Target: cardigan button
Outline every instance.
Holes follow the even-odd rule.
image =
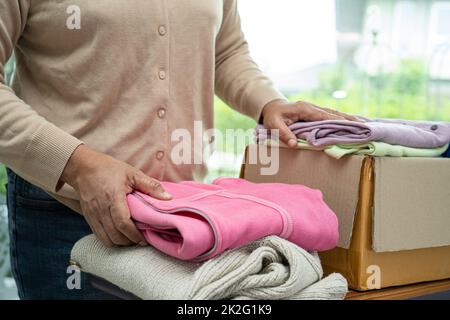
[[[157,160],[162,160],[164,157],[165,153],[162,151],[158,151],[156,155]]]
[[[160,25],[162,26],[159,26],[158,31],[159,35],[162,36],[166,35],[167,31],[166,27],[164,25]]]
[[[166,72],[166,71],[161,69],[159,72],[159,76],[160,80],[165,80],[167,75]]]
[[[433,125],[431,128],[432,131],[434,131],[438,130],[439,126],[438,128],[438,125]]]
[[[166,114],[166,109],[162,107],[157,111],[157,114],[160,119],[164,119]]]

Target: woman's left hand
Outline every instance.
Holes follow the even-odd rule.
[[[327,108],[320,107],[310,103],[300,101],[298,102],[290,102],[282,100],[276,100],[266,105],[263,110],[262,114],[265,128],[270,130],[278,128],[280,140],[290,147],[295,149],[297,146],[297,138],[288,127],[293,124],[299,121],[312,121],[335,120],[340,120],[359,121],[356,117],[337,111]]]

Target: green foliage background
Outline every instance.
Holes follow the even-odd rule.
[[[5,185],[7,180],[5,167],[2,165],[0,165],[0,193],[3,194],[7,191],[6,190]]]

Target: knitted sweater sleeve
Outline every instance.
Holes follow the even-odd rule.
[[[13,90],[6,86],[4,73],[5,65],[11,55],[16,44],[20,39],[22,33],[26,27],[27,17],[30,5],[30,0],[0,0],[0,161],[25,179],[49,191],[57,191],[61,186],[59,180],[67,162],[73,152],[82,142],[49,122],[33,110],[33,106],[29,105],[17,97]]]
[[[215,90],[217,95],[235,109],[240,112],[257,120],[260,118],[262,110],[266,104],[272,101],[285,98],[280,92],[276,90],[271,81],[264,75],[250,56],[248,44],[241,29],[241,22],[237,7],[237,0],[224,0],[224,4],[222,25],[216,40],[216,61]]]

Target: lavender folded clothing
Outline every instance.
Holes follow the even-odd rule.
[[[413,121],[403,120],[391,120],[383,119],[375,120],[365,119],[365,122],[343,121],[298,122],[289,127],[299,139],[305,140],[313,146],[325,146],[339,144],[345,144],[364,143],[376,141],[384,142],[389,144],[415,148],[436,148],[444,146],[450,142],[450,123],[440,122]],[[256,133],[257,139],[260,140],[267,138],[267,132],[262,127],[258,127]]]

